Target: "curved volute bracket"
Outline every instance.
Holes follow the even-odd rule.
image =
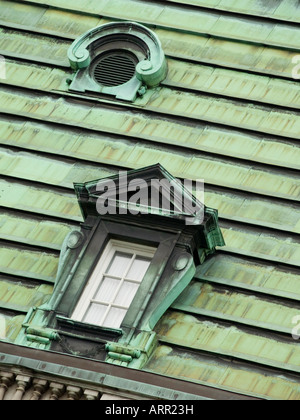
[[[145,92],[147,88],[152,88],[157,86],[166,78],[167,72],[167,62],[159,39],[153,31],[143,25],[133,22],[114,22],[99,26],[85,33],[73,42],[68,51],[68,58],[72,69],[76,72],[74,77],[70,84],[69,90],[82,91],[91,91],[114,95],[118,98],[126,100],[134,100],[137,95],[141,95]],[[136,56],[136,64],[134,76],[126,82],[117,86],[103,86],[94,79],[92,71],[93,63],[103,52],[114,51],[129,51]]]
[[[82,41],[82,37],[80,37],[80,39],[75,40],[69,48],[68,51],[68,56],[71,67],[74,71],[75,71],[86,68],[90,65],[90,55],[89,50],[85,47],[83,47]]]

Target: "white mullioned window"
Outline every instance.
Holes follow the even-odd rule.
[[[84,290],[72,315],[72,319],[100,326],[114,328],[119,328],[141,283],[153,257],[156,249],[151,247],[114,240],[110,240],[96,266]]]

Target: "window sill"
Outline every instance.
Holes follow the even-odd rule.
[[[123,330],[104,327],[99,326],[74,320],[63,316],[57,315],[56,318],[57,320],[59,333],[63,335],[71,335],[77,338],[86,340],[87,338],[96,341],[103,339],[103,341],[116,339],[123,335]]]

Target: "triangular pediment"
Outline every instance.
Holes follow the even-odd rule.
[[[159,163],[145,168],[129,171],[121,171],[116,175],[83,184],[75,184],[75,187],[81,208],[87,200],[92,201],[96,201],[97,210],[100,215],[109,214],[144,214],[160,215],[161,216],[179,218],[189,218],[197,220],[197,224],[201,223],[203,219],[205,206],[193,195],[191,191],[193,187],[198,189],[200,193],[204,190],[202,181],[180,180],[175,178],[164,168]]]
[[[76,183],[74,186],[84,220],[89,216],[104,216],[117,217],[120,222],[124,216],[127,220],[137,215],[156,218],[153,224],[158,223],[174,222],[199,227],[203,233],[207,250],[214,250],[216,246],[224,246],[224,240],[218,224],[218,214],[217,210],[207,207],[192,194],[193,187],[204,199],[204,185],[202,180],[196,181],[187,180],[183,181],[175,178],[159,164],[129,171],[121,171],[116,175],[84,183]]]

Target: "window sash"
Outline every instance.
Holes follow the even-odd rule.
[[[145,246],[137,244],[127,243],[115,240],[111,240],[106,247],[93,272],[78,302],[72,315],[72,319],[102,326],[114,328],[119,328],[141,283],[156,250],[155,248]],[[117,270],[111,265],[120,255],[126,259],[122,261],[122,273]],[[135,278],[132,274],[134,265],[144,269],[144,273]],[[101,298],[101,296],[107,296],[106,300]],[[123,294],[120,293],[123,288]],[[136,271],[137,275],[140,272]]]

